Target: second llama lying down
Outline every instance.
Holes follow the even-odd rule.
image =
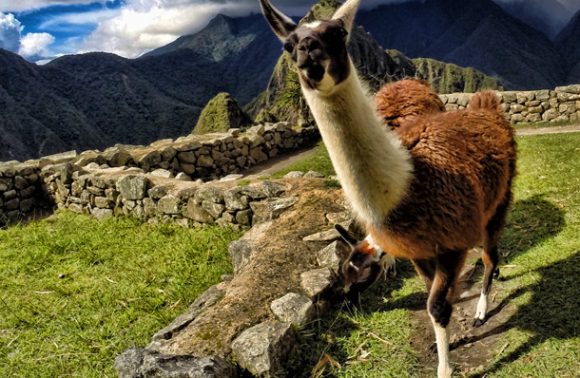
[[[439,362],[437,371],[440,378],[451,377],[452,371],[449,361],[449,338],[447,327],[451,317],[453,292],[468,250],[483,241],[484,283],[476,314],[476,326],[486,318],[487,296],[498,258],[497,243],[511,200],[511,186],[515,171],[516,152],[512,128],[498,109],[498,100],[489,92],[474,98],[468,111],[435,113],[401,123],[395,133],[386,127],[377,115],[367,91],[360,81],[346,46],[360,0],[347,0],[329,20],[298,25],[271,5],[268,0],[260,0],[263,11],[275,34],[280,38],[298,71],[302,91],[316,121],[340,182],[357,218],[377,245],[394,256],[412,260],[417,271],[425,280],[429,293],[427,308],[435,333]],[[350,267],[354,277],[363,272]]]

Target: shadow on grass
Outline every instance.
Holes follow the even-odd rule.
[[[580,273],[580,251],[576,251],[571,257],[551,265],[536,270],[541,276],[537,283],[517,289],[501,302],[492,312],[497,313],[511,301],[518,297],[527,293],[532,293],[532,297],[528,303],[520,307],[516,313],[503,324],[481,335],[462,341],[462,345],[475,342],[490,336],[505,332],[513,328],[531,332],[532,336],[515,350],[500,359],[482,372],[478,372],[474,377],[483,377],[498,370],[502,366],[518,359],[548,339],[566,340],[580,336],[578,324],[580,324],[580,303],[578,299],[578,284],[576,280]]]
[[[531,349],[543,340],[550,337],[567,338],[578,336],[580,305],[577,300],[577,285],[561,279],[563,274],[571,280],[578,276],[580,264],[580,254],[576,253],[568,259],[550,266],[538,269],[543,279],[535,285],[518,289],[512,293],[490,312],[490,317],[498,313],[515,298],[527,292],[533,292],[533,297],[530,303],[520,308],[516,314],[505,323],[475,338],[465,339],[451,346],[458,347],[503,332],[514,327],[532,331],[535,335],[525,344],[492,366],[485,373],[494,371],[503,364],[514,360]],[[289,362],[290,376],[301,377],[313,376],[312,371],[317,369],[317,364],[323,363],[332,367],[315,376],[336,376],[339,364],[343,365],[348,359],[347,353],[337,340],[349,337],[358,327],[344,312],[357,311],[365,313],[403,309],[414,311],[424,309],[428,294],[423,290],[395,300],[384,301],[394,291],[402,288],[405,279],[412,277],[415,273],[410,262],[402,262],[398,264],[399,272],[397,277],[386,282],[381,281],[362,295],[362,306],[355,310],[345,302],[321,320],[305,328],[300,332],[299,345]],[[565,226],[564,212],[540,196],[536,196],[529,199],[518,201],[512,206],[511,214],[500,243],[501,265],[520,255],[524,254],[538,244],[557,235]],[[475,271],[468,272],[470,285],[480,281],[482,269],[476,266]]]

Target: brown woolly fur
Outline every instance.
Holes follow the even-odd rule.
[[[384,119],[386,124],[393,128],[399,127],[403,121],[408,120],[413,117],[434,113],[445,112],[445,106],[437,94],[433,91],[428,83],[424,81],[412,79],[406,79],[399,81],[387,84],[381,88],[375,96],[376,106],[379,115]]]
[[[494,111],[499,111],[500,106],[500,102],[498,96],[494,92],[490,91],[484,91],[486,92],[481,92],[474,95],[471,99],[467,109],[475,111],[484,109]]]
[[[515,174],[516,148],[513,129],[496,105],[497,99],[491,92],[474,95],[475,103],[469,110],[430,114],[404,121],[396,131],[405,147],[410,151],[414,166],[414,176],[407,194],[402,201],[387,218],[386,228],[371,230],[372,236],[384,249],[394,256],[421,260],[435,258],[441,250],[466,250],[484,241],[486,227],[500,205],[511,198],[511,183]]]

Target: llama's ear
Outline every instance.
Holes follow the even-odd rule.
[[[335,13],[332,18],[334,20],[341,19],[344,23],[344,27],[350,35],[354,22],[355,16],[359,6],[361,0],[347,0]]]
[[[270,0],[260,0],[260,5],[263,13],[275,34],[283,43],[291,32],[292,32],[296,29],[297,25],[294,21],[270,4]]]
[[[342,239],[352,247],[354,248],[358,243],[358,240],[348,231],[342,226],[339,224],[335,224],[335,228],[339,233]]]

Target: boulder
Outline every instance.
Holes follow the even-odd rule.
[[[309,298],[299,294],[294,293],[290,293],[282,297],[273,301],[270,306],[272,311],[280,321],[291,323],[298,326],[302,326],[312,319],[314,308],[314,304]]]
[[[295,336],[291,324],[274,321],[266,321],[244,331],[233,341],[231,346],[233,355],[239,364],[255,376],[266,377],[275,377],[284,376],[284,362],[288,353],[294,344]]]

